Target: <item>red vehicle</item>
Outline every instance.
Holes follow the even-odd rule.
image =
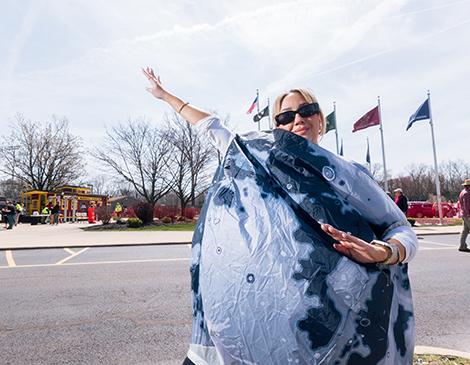
[[[421,218],[425,217],[429,218],[434,217],[433,203],[426,202],[412,201],[408,203],[408,210],[407,217],[414,218]]]
[[[442,209],[442,213],[443,217],[452,218],[458,214],[458,210],[456,209],[452,203],[447,203],[441,202]],[[434,213],[435,211],[435,217],[439,217],[438,204],[434,202],[433,208]]]
[[[416,201],[408,202],[408,210],[407,217],[414,218],[420,218],[427,217],[425,218],[439,217],[439,213],[437,207],[437,203],[423,202]],[[442,203],[442,209],[443,217],[451,218],[455,216],[457,212],[453,205],[450,203]]]

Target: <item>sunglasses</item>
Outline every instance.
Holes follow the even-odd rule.
[[[278,125],[285,125],[290,123],[295,120],[295,115],[298,114],[303,118],[311,117],[316,114],[320,111],[318,103],[313,103],[302,106],[298,110],[294,111],[288,111],[278,114],[275,118]]]

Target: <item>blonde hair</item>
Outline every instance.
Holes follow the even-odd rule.
[[[288,95],[292,93],[297,93],[301,95],[308,103],[318,103],[317,99],[311,91],[303,88],[295,88],[283,93],[278,96],[274,103],[273,110],[273,122],[276,128],[278,127],[275,118],[280,113],[283,100]],[[321,138],[325,133],[326,128],[326,124],[323,112],[320,106],[319,109],[319,114],[321,125],[320,133],[319,134]]]

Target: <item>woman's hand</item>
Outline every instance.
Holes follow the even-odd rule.
[[[151,83],[151,87],[147,87],[146,90],[151,93],[151,94],[157,98],[165,101],[169,93],[163,88],[161,81],[159,76],[155,76],[153,69],[151,69],[147,67],[147,69],[142,68],[143,73],[150,82]]]
[[[383,261],[387,259],[388,255],[387,248],[380,246],[372,245],[361,239],[336,229],[329,225],[328,224],[320,223],[322,229],[333,238],[341,244],[334,244],[335,248],[349,258],[359,263],[375,263]]]

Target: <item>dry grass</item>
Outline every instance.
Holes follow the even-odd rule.
[[[415,354],[413,364],[419,364],[426,365],[424,364],[435,365],[470,365],[470,359],[468,359],[452,356],[429,355],[419,355]]]

